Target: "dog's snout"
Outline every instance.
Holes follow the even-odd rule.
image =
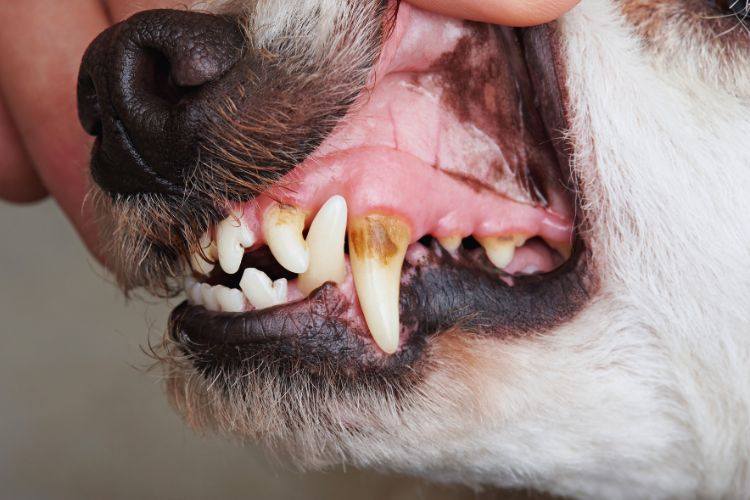
[[[236,19],[197,13],[166,10],[155,10],[140,13],[102,33],[91,45],[84,57],[78,83],[78,101],[80,121],[87,132],[97,137],[92,160],[92,174],[99,185],[110,192],[130,194],[181,190],[187,171],[199,161],[202,134],[226,83],[224,78],[241,59],[244,48],[243,33]]]

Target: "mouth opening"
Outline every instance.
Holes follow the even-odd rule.
[[[463,22],[432,15],[403,4],[363,98],[313,155],[264,193],[248,202],[233,204],[225,219],[204,234],[200,250],[190,258],[193,273],[184,280],[187,300],[173,312],[169,333],[200,366],[213,370],[268,355],[301,363],[313,371],[325,364],[353,373],[409,370],[433,335],[460,329],[465,334],[511,337],[546,331],[575,314],[588,297],[586,246],[575,232],[577,210],[566,149],[556,136],[563,128],[563,98],[558,87],[550,28],[523,30]]]

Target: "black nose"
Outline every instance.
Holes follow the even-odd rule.
[[[190,171],[199,162],[201,141],[223,89],[230,85],[226,76],[242,58],[245,37],[236,19],[212,15],[170,10],[155,10],[140,13],[102,33],[91,45],[84,56],[78,83],[78,104],[80,121],[87,132],[97,137],[92,154],[91,170],[95,181],[108,192],[123,194],[180,192]]]

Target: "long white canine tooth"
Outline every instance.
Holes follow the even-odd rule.
[[[350,262],[354,281],[362,311],[373,339],[384,352],[391,354],[398,350],[400,329],[399,305],[401,272],[405,256],[411,237],[411,230],[405,222],[397,218],[378,214],[374,214],[351,221],[349,228],[349,240]]]
[[[256,239],[254,235],[243,221],[241,213],[235,211],[218,225],[216,232],[216,238],[220,267],[228,274],[234,274],[238,272],[244,255],[245,249],[250,247],[255,243]]]
[[[239,290],[233,289],[223,286],[218,286],[214,288],[214,294],[222,312],[237,313],[245,311],[245,299],[243,293]]]
[[[203,305],[206,309],[210,311],[219,312],[221,309],[215,293],[214,287],[211,286],[205,283],[199,285]]]
[[[508,266],[514,258],[516,249],[526,243],[527,237],[523,235],[514,235],[510,236],[503,236],[479,238],[478,241],[484,248],[489,259],[495,267],[502,269]]]
[[[308,246],[303,237],[303,233],[306,215],[302,210],[288,205],[274,204],[266,210],[263,220],[263,232],[265,240],[276,260],[286,269],[293,273],[302,274],[308,270],[310,258]]]
[[[200,238],[200,245],[206,258],[198,252],[194,253],[191,257],[191,266],[194,271],[205,276],[209,275],[215,269],[215,260],[217,259],[218,253],[216,243],[211,240],[210,234],[207,232]],[[207,258],[211,260],[206,260]]]
[[[247,268],[244,273],[240,283],[240,287],[248,301],[257,309],[264,309],[285,303],[287,299],[287,293],[288,285],[287,280],[282,278],[274,282],[263,272],[254,268]]]
[[[462,243],[462,239],[461,236],[448,236],[450,237],[439,238],[438,241],[443,248],[449,252],[454,252],[458,250]]]
[[[306,272],[300,275],[298,281],[298,286],[303,295],[308,295],[314,290],[329,281],[341,284],[346,276],[346,269],[344,248],[346,235],[348,211],[346,200],[337,194],[331,198],[322,206],[311,225],[306,239],[309,249],[309,266]]]

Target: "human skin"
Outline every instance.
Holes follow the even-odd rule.
[[[64,211],[94,255],[98,254],[93,217],[84,201],[87,189],[87,165],[91,140],[79,126],[76,102],[76,83],[80,61],[87,46],[101,31],[139,11],[156,8],[183,8],[186,3],[173,0],[76,0],[52,3],[47,0],[26,0],[22,2],[0,2],[0,198],[17,203],[28,203],[52,196]],[[414,5],[458,18],[518,26],[538,24],[555,19],[574,6],[580,0],[410,0]]]

